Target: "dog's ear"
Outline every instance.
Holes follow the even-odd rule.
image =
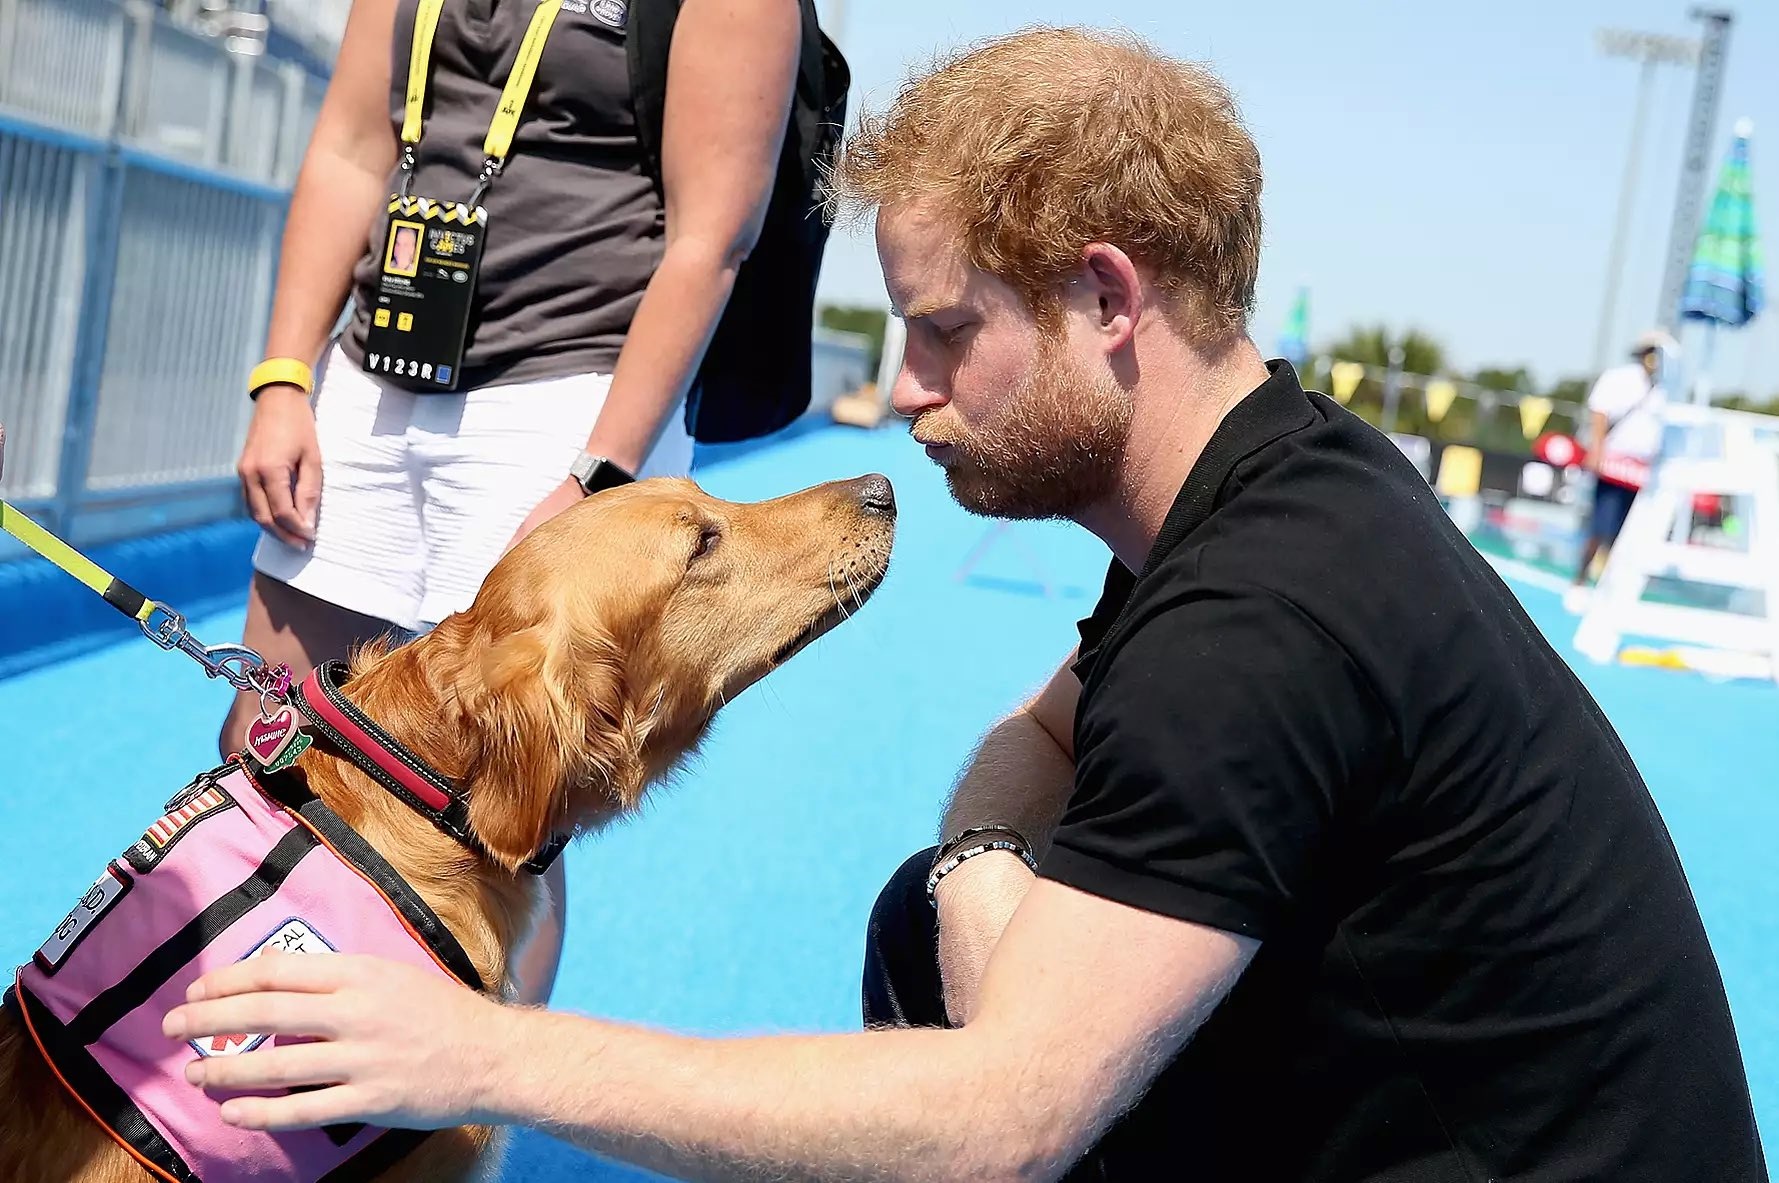
[[[514,870],[536,853],[556,830],[583,820],[589,807],[613,792],[637,757],[622,725],[625,714],[621,665],[613,648],[575,642],[541,624],[493,641],[470,663],[459,695],[463,725],[473,737],[468,744],[471,823],[492,857]]]

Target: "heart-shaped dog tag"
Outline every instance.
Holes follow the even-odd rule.
[[[273,764],[299,733],[299,720],[294,708],[283,704],[270,715],[254,718],[247,731],[246,745],[249,754],[263,767]]]

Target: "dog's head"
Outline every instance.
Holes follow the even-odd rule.
[[[511,867],[527,859],[553,832],[623,811],[695,745],[720,707],[861,606],[885,575],[893,540],[895,505],[888,479],[870,475],[751,505],[721,501],[686,480],[648,480],[598,494],[546,523],[505,556],[485,580],[472,606],[413,645],[414,675],[429,683],[456,738],[453,765],[470,792],[473,824],[492,854]]]

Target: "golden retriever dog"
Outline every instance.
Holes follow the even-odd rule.
[[[448,837],[346,760],[314,746],[295,765],[308,787],[390,862],[451,929],[484,979],[510,997],[510,959],[540,911],[542,881],[516,869],[556,832],[590,833],[635,807],[646,790],[694,748],[720,707],[863,604],[887,570],[894,532],[894,499],[887,479],[870,475],[755,504],[724,503],[684,480],[650,480],[598,494],[546,523],[506,555],[487,578],[472,606],[406,646],[374,645],[353,654],[348,696],[400,743],[467,790],[471,822],[488,849],[484,858]],[[151,1177],[71,1101],[8,1009],[0,1025],[0,1181],[138,1183]],[[438,1131],[379,1180],[439,1183],[481,1177],[495,1168],[498,1133],[485,1127]]]

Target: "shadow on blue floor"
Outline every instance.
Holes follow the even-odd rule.
[[[825,480],[881,470],[894,479],[902,515],[892,572],[873,604],[726,710],[701,756],[634,819],[569,852],[570,926],[555,1006],[689,1032],[745,1034],[856,1030],[864,923],[877,889],[906,854],[931,840],[943,796],[979,734],[1056,666],[1097,595],[1106,552],[1092,539],[1061,525],[1018,525],[1017,547],[951,505],[940,479],[901,433],[832,429],[727,457],[699,478],[716,495],[753,500]],[[102,866],[195,770],[208,766],[227,693],[186,662],[137,639],[0,681],[0,963],[26,958]],[[1576,664],[1626,739],[1656,796],[1682,854],[1725,974],[1768,1143],[1779,1129],[1779,887],[1770,851],[1779,827],[1779,691],[1768,685],[1715,685],[1687,674]],[[516,1137],[503,1179],[622,1180],[639,1178],[535,1134]],[[1520,588],[1529,609],[1565,653],[1573,625],[1551,593]],[[207,641],[239,637],[240,609],[193,621]],[[960,564],[985,539],[989,546],[960,579]]]

